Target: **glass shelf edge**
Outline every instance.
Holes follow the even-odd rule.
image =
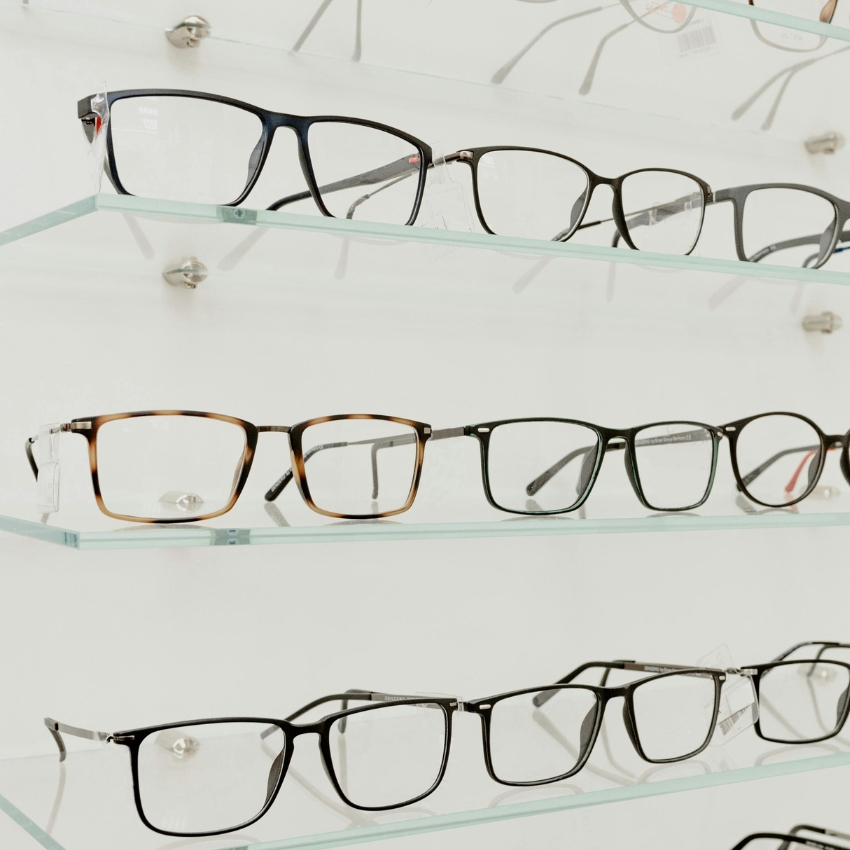
[[[9,818],[46,850],[67,850],[6,798],[0,794],[0,811],[4,812]]]
[[[34,521],[0,515],[0,530],[57,545],[84,550],[103,550],[263,545],[375,542],[414,540],[482,539],[600,534],[727,531],[766,529],[841,527],[850,525],[850,512],[792,515],[723,516],[709,517],[662,516],[648,518],[564,520],[542,518],[517,521],[426,523],[392,526],[382,524],[354,523],[350,525],[277,528],[212,528],[205,526],[183,528],[142,526],[139,530],[97,531],[89,532],[50,527]]]
[[[489,234],[435,229],[413,226],[368,223],[324,217],[152,199],[106,194],[98,194],[0,232],[0,247],[28,237],[97,211],[176,218],[196,222],[220,222],[331,234],[335,236],[373,238],[480,250],[512,252],[530,256],[590,260],[603,262],[716,273],[783,281],[827,283],[837,285],[850,285],[848,273],[742,262],[735,260],[669,255],[622,249],[498,236]]]
[[[229,848],[227,850],[318,850],[367,842],[466,827],[551,813],[572,809],[644,798],[682,791],[689,791],[843,766],[850,764],[850,752],[786,762],[768,767],[758,766],[635,786],[626,786],[615,790],[508,805],[494,809],[482,809],[436,816],[418,821],[403,821],[385,825],[291,839],[287,839]],[[596,797],[588,802],[587,797]]]
[[[850,28],[842,27],[837,25],[807,20],[801,17],[751,6],[745,1],[737,0],[687,0],[692,5],[706,9],[770,24],[776,24],[784,27],[839,40],[850,41]]]

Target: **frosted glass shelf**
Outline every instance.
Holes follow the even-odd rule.
[[[832,25],[748,5],[744,0],[696,0],[693,20],[683,32],[661,33],[639,25],[616,0],[603,4],[587,3],[584,9],[573,0],[540,4],[500,0],[472,0],[459,6],[449,0],[417,0],[400,5],[389,0],[372,1],[359,17],[350,3],[306,4],[297,0],[252,3],[250,13],[220,0],[207,0],[192,8],[210,20],[213,33],[200,48],[201,62],[230,61],[236,48],[267,48],[295,61],[312,57],[389,72],[411,72],[418,75],[593,104],[649,115],[662,115],[703,125],[714,124],[754,131],[769,129],[781,136],[799,139],[800,127],[813,132],[846,128],[844,118],[833,111],[829,83],[846,72],[848,57],[828,58],[850,42],[850,29],[840,8]],[[179,23],[171,4],[156,1],[136,10],[117,0],[30,0],[27,13],[42,23],[47,14],[68,30],[88,28],[102,37],[162,47],[164,30]],[[767,44],[754,32],[754,23],[780,34],[776,43],[793,49],[812,42],[816,49],[798,53]],[[786,76],[793,81],[786,92],[777,92]],[[826,60],[796,68],[811,59]],[[640,67],[640,74],[621,71]],[[602,47],[594,67],[596,46]]]
[[[606,754],[601,740],[587,767],[571,780],[535,788],[509,788],[490,781],[484,770],[477,722],[461,716],[456,723],[447,775],[436,793],[410,808],[384,813],[357,812],[341,803],[322,772],[312,747],[297,752],[277,800],[263,819],[239,833],[218,838],[214,845],[221,850],[308,850],[354,845],[367,841],[469,827],[486,823],[743,782],[761,781],[781,776],[850,765],[850,753],[844,743],[833,741],[817,746],[780,747],[762,742],[748,729],[723,746],[713,746],[692,761],[663,766],[646,764],[628,751],[629,744],[612,725]],[[0,761],[0,808],[46,850],[108,850],[119,833],[122,837],[122,850],[164,850],[176,840],[147,830],[135,814],[127,759],[114,748],[71,752],[62,768],[55,753]],[[209,839],[183,839],[178,844],[184,850],[211,847]]]
[[[474,255],[468,252],[487,251],[547,259],[572,259],[638,266],[650,269],[675,269],[733,275],[739,278],[828,283],[845,286],[850,284],[850,271],[840,270],[844,255],[836,255],[830,268],[808,269],[709,257],[670,255],[570,242],[564,243],[417,226],[413,227],[346,220],[317,216],[167,201],[107,194],[98,194],[0,232],[0,265],[20,266],[22,262],[37,268],[46,261],[57,266],[70,262],[121,273],[114,252],[118,246],[100,236],[97,229],[106,216],[121,215],[205,225],[220,223],[258,228],[255,240],[268,228],[294,233],[322,234],[338,240],[404,245],[418,243],[433,247],[436,252],[459,249],[474,263]],[[140,258],[153,260],[154,248],[139,228],[129,227],[136,244],[126,238],[121,241],[137,255],[126,257],[136,263]],[[231,251],[217,263],[220,270],[230,271],[250,255],[254,240],[236,241]],[[69,223],[89,217],[90,225],[84,232],[78,225],[71,233],[63,233]],[[22,241],[20,253],[10,257],[5,247]],[[385,251],[375,251],[375,261],[385,265],[388,257]],[[57,241],[46,256],[44,249],[54,233]],[[395,270],[409,274],[414,271],[400,263]],[[81,243],[81,232],[91,243]]]
[[[776,512],[757,515],[699,516],[695,515],[650,515],[639,518],[602,519],[544,518],[517,518],[488,522],[399,522],[390,524],[386,521],[341,522],[332,526],[272,527],[212,526],[208,523],[176,527],[141,525],[102,530],[70,529],[57,524],[47,524],[0,513],[0,530],[49,543],[83,550],[260,545],[296,543],[318,543],[509,537],[562,535],[717,531],[731,530],[834,527],[850,525],[850,513],[812,513],[784,514]]]

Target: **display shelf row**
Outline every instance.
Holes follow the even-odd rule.
[[[850,32],[839,8],[832,23],[774,11],[762,5],[730,0],[699,0],[691,4],[618,0],[577,9],[573,3],[470,2],[460,8],[446,0],[397,4],[384,0],[363,6],[343,3],[266,3],[251,14],[208,0],[195,8],[212,26],[196,52],[208,59],[229,55],[234,46],[265,47],[281,54],[281,62],[298,61],[304,53],[380,69],[446,78],[453,81],[521,91],[709,124],[767,130],[798,139],[801,129],[810,134],[847,130],[831,106],[830,87],[823,82],[839,77],[848,57],[831,58],[846,49]],[[84,13],[70,0],[39,0],[24,5],[10,0],[10,12],[37,22],[51,15],[67,27],[93,28],[123,41],[148,36],[173,51],[163,34],[180,23],[166,3],[147,3],[143,11],[109,0],[87,4]],[[267,22],[260,36],[254,24],[259,15]],[[618,73],[618,68],[641,68],[640,75]]]
[[[499,786],[488,779],[481,763],[480,739],[471,723],[457,723],[447,775],[436,792],[415,805],[389,812],[358,811],[341,802],[318,765],[317,753],[310,748],[295,756],[276,802],[261,820],[234,834],[217,838],[215,846],[232,850],[315,850],[483,824],[737,783],[761,781],[780,776],[841,767],[850,764],[850,753],[840,738],[817,745],[779,746],[759,741],[750,729],[722,746],[714,745],[694,759],[676,764],[652,765],[639,761],[623,733],[613,729],[582,772],[568,780],[544,786],[517,788]],[[164,850],[176,840],[148,830],[136,816],[127,762],[114,748],[71,751],[61,766],[56,753],[0,761],[0,808],[41,846],[50,850],[106,850],[120,833],[126,850]],[[208,847],[211,839],[180,839],[181,848]]]
[[[229,242],[214,236],[209,243],[229,246],[223,257],[219,248],[215,271],[230,272],[257,259],[265,261],[269,256],[254,247],[267,230],[280,230],[295,234],[319,234],[329,237],[327,243],[341,247],[335,276],[345,276],[350,245],[356,245],[359,253],[373,252],[373,275],[414,271],[403,264],[409,255],[387,254],[386,247],[422,244],[430,247],[432,259],[451,251],[454,266],[461,256],[475,262],[476,253],[482,250],[515,257],[536,258],[540,263],[515,279],[514,290],[519,292],[531,284],[551,260],[581,260],[610,264],[610,275],[618,265],[644,267],[649,272],[674,269],[690,273],[712,273],[735,276],[740,287],[747,279],[850,285],[845,256],[837,255],[830,266],[815,269],[692,255],[686,256],[593,245],[511,237],[426,226],[404,226],[271,211],[187,203],[109,194],[98,194],[0,232],[0,266],[18,269],[51,267],[58,270],[71,263],[91,269],[109,268],[120,274],[122,258],[127,264],[153,260],[158,252],[145,232],[144,219],[188,225],[230,224],[256,228]],[[114,220],[120,216],[128,224],[121,239],[113,240],[97,232],[104,226],[115,228]],[[88,224],[68,227],[71,222],[90,217]],[[181,271],[179,262],[172,268],[162,267],[161,271]],[[680,277],[682,287],[687,286],[688,276]],[[202,269],[204,280],[211,273],[209,268]],[[6,247],[19,243],[14,252]],[[597,266],[597,278],[605,268]]]

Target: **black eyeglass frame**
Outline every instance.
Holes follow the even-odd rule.
[[[806,416],[786,411],[772,411],[733,421],[721,427],[729,441],[731,462],[737,488],[741,492],[749,499],[757,504],[772,508],[788,507],[797,504],[810,495],[818,484],[825,466],[827,453],[834,448],[841,448],[840,463],[842,472],[846,480],[850,483],[850,431],[842,435],[826,435],[819,426]],[[737,445],[741,432],[747,424],[769,416],[788,416],[802,421],[812,428],[818,436],[819,442],[817,446],[788,448],[768,459],[757,468],[742,474],[740,469],[737,452]],[[800,496],[779,504],[774,504],[760,500],[749,492],[747,485],[777,460],[788,454],[809,450],[817,451],[818,463],[814,475],[809,477],[809,486]]]
[[[772,671],[779,668],[794,665],[809,664],[813,666],[830,665],[843,668],[848,673],[848,682],[850,682],[850,664],[838,660],[820,657],[816,659],[805,658],[774,661],[762,664],[750,665],[742,669],[750,675],[757,699],[761,699],[761,679]],[[850,698],[845,698],[841,714],[833,731],[817,737],[806,739],[775,738],[764,733],[761,727],[761,710],[759,710],[754,726],[757,735],[762,739],[769,742],[790,745],[805,745],[819,743],[835,737],[840,734],[850,714]]]
[[[427,168],[433,164],[433,155],[431,147],[416,137],[388,125],[360,118],[328,115],[316,116],[302,116],[271,111],[231,98],[210,93],[176,89],[133,89],[106,93],[106,100],[110,113],[114,104],[121,100],[143,97],[175,97],[205,100],[234,107],[254,115],[260,120],[262,131],[258,146],[263,145],[242,192],[234,201],[222,202],[218,206],[236,206],[246,199],[256,184],[268,157],[275,133],[280,128],[290,128],[297,137],[300,166],[309,191],[293,196],[289,200],[301,200],[311,196],[322,214],[328,217],[334,217],[325,204],[316,177],[310,153],[309,132],[311,126],[321,123],[341,123],[365,127],[384,132],[406,141],[417,149],[420,158],[417,188],[412,211],[405,225],[414,224],[420,210],[426,179]],[[105,172],[118,194],[130,195],[121,182],[113,144],[111,119],[107,124]],[[97,96],[92,94],[77,103],[77,113],[91,142],[97,131],[99,116],[94,110],[92,102]]]
[[[478,178],[478,170],[482,158],[488,154],[503,151],[514,151],[547,155],[567,161],[582,170],[586,175],[587,183],[582,206],[571,225],[560,232],[555,241],[566,242],[580,229],[598,224],[600,222],[583,223],[594,192],[600,186],[610,186],[613,194],[612,215],[619,234],[631,249],[638,250],[630,235],[622,200],[622,184],[630,176],[647,172],[671,173],[691,179],[700,187],[702,198],[700,222],[693,241],[685,255],[692,252],[698,241],[703,225],[706,205],[712,202],[714,194],[708,183],[698,176],[681,170],[665,168],[641,168],[613,178],[598,175],[581,162],[558,152],[540,148],[516,146],[487,146],[483,147],[466,148],[446,157],[446,162],[461,162],[469,166],[472,172],[473,195],[477,215],[482,226],[489,234],[498,235],[488,224],[482,206]]]
[[[606,451],[624,450],[626,471],[635,494],[643,506],[651,511],[678,512],[695,509],[705,503],[712,490],[716,473],[720,439],[724,436],[723,429],[708,424],[683,420],[672,422],[655,422],[627,429],[611,429],[578,420],[550,417],[529,417],[480,423],[466,428],[467,435],[477,438],[479,442],[483,484],[487,501],[496,509],[520,515],[550,515],[566,513],[579,509],[587,500],[598,477]],[[492,492],[489,471],[490,440],[494,430],[501,426],[528,422],[551,422],[582,426],[596,433],[597,437],[596,457],[584,491],[570,507],[539,511],[521,511],[500,505],[495,499]],[[641,485],[636,455],[637,434],[646,429],[670,424],[692,425],[709,433],[712,444],[712,456],[711,469],[704,494],[698,501],[690,505],[676,508],[656,508],[646,498]],[[611,443],[617,439],[624,441],[620,443]]]
[[[534,786],[548,784],[566,779],[580,772],[587,764],[602,727],[606,706],[611,700],[622,697],[625,702],[623,717],[628,735],[639,756],[651,764],[666,764],[687,760],[704,751],[710,744],[717,724],[723,683],[726,679],[726,671],[709,668],[666,665],[662,667],[634,662],[589,662],[580,666],[557,684],[502,693],[495,696],[464,702],[465,711],[478,714],[482,724],[482,737],[487,773],[494,781],[511,786]],[[531,697],[534,706],[539,708],[555,694],[565,690],[580,690],[593,693],[596,700],[596,711],[593,728],[587,740],[582,743],[579,758],[573,768],[557,776],[531,781],[512,781],[499,777],[493,765],[491,746],[492,715],[494,706],[503,700],[527,694]],[[663,759],[653,759],[647,755],[640,741],[634,705],[634,692],[641,686],[665,678],[683,675],[696,675],[713,678],[715,693],[713,711],[706,739],[698,748],[685,755]],[[606,668],[606,681],[609,669],[620,669],[646,671],[653,670],[653,674],[622,686],[592,685],[576,685],[571,682],[587,669]],[[545,694],[544,698],[538,701],[538,697]]]
[[[844,228],[850,219],[850,202],[818,188],[802,184],[788,183],[765,183],[747,185],[718,190],[714,192],[712,204],[731,202],[734,210],[734,232],[736,253],[739,260],[746,262],[758,262],[778,251],[808,244],[819,244],[823,234],[807,235],[769,245],[757,251],[751,256],[747,255],[744,243],[744,219],[747,199],[754,192],[764,190],[779,189],[800,191],[821,197],[832,205],[834,212],[831,235],[828,249],[824,248],[816,255],[816,262],[809,268],[820,268],[829,260],[842,237]]]
[[[158,834],[181,837],[206,837],[230,833],[249,826],[264,816],[274,803],[283,784],[294,750],[296,737],[307,734],[319,734],[319,747],[324,768],[336,792],[347,805],[362,811],[389,811],[413,804],[430,795],[443,780],[448,761],[452,734],[452,716],[459,708],[458,700],[448,697],[405,697],[356,690],[326,696],[305,706],[287,719],[240,716],[191,720],[138,728],[112,733],[92,732],[71,727],[46,717],[44,722],[60,749],[60,761],[64,761],[66,754],[62,733],[75,735],[127,747],[130,753],[134,800],[137,812],[144,825]],[[262,809],[253,817],[239,824],[211,831],[195,832],[174,832],[152,824],[145,813],[139,771],[139,753],[142,743],[153,734],[184,727],[220,724],[225,723],[250,723],[267,727],[262,734],[263,739],[279,729],[284,736],[283,757],[274,785],[270,788]],[[344,792],[335,771],[330,745],[330,731],[336,722],[355,715],[384,708],[404,705],[437,707],[443,712],[445,735],[441,764],[436,779],[424,793],[396,804],[381,806],[364,806],[351,801]],[[373,700],[376,704],[350,708],[327,715],[316,722],[299,724],[291,721],[324,702],[340,701],[345,705],[355,699]]]

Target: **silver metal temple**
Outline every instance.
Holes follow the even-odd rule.
[[[442,429],[432,431],[431,436],[431,441],[465,436],[465,430],[464,426],[454,428]]]

